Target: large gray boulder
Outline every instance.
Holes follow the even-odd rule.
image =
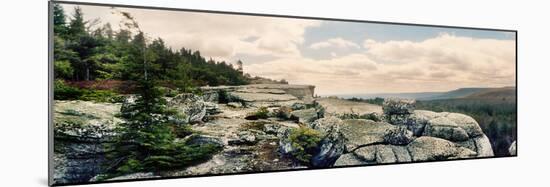
[[[432,137],[420,137],[411,142],[407,147],[409,152],[411,156],[412,161],[426,161],[443,160],[463,158],[472,158],[476,156],[476,152],[466,148],[444,139]]]
[[[195,135],[188,136],[185,140],[187,144],[197,144],[199,145],[204,144],[208,144],[213,145],[217,147],[224,147],[225,144],[223,140],[222,140],[218,137],[206,135],[195,134]]]
[[[371,120],[357,119],[350,120],[343,120],[344,124],[341,128],[341,131],[346,141],[345,145],[346,151],[351,152],[359,147],[364,146],[376,144],[407,144],[414,139],[411,132],[405,129],[383,122],[376,122]]]
[[[383,104],[382,108],[385,115],[395,115],[410,114],[414,112],[416,101],[412,99],[389,98],[388,98],[385,98]]]
[[[208,104],[203,100],[203,98],[193,94],[187,93],[183,93],[185,94],[180,94],[174,97],[168,102],[168,106],[176,109],[184,116],[183,123],[198,123],[202,122],[207,113]]]
[[[489,139],[483,132],[478,123],[471,117],[463,114],[442,112],[430,115],[431,119],[426,122],[422,136],[428,136],[441,138],[459,144],[476,152],[478,157],[490,157],[494,155]]]
[[[439,138],[431,137],[419,137],[407,145],[372,144],[360,147],[351,152],[342,155],[335,162],[334,166],[359,165],[383,164],[392,163],[400,163],[424,161],[446,160],[450,159],[469,158],[476,157],[476,152],[450,141]]]
[[[314,121],[319,118],[317,111],[315,108],[308,108],[310,109],[297,110],[293,111],[290,113],[291,119],[293,119],[301,123],[305,124],[310,123]]]
[[[414,136],[418,137],[423,136],[435,137],[445,139],[476,152],[478,157],[489,157],[494,156],[492,148],[488,138],[485,135],[477,122],[472,117],[459,113],[439,112],[441,113],[423,110],[414,110],[412,113],[408,114],[402,110],[401,114],[386,114],[387,121],[393,125],[405,127],[412,132]],[[393,102],[387,102],[388,106],[394,106],[399,104],[388,104]]]
[[[440,114],[432,111],[422,110],[415,110],[408,118],[403,125],[407,126],[407,128],[413,132],[415,136],[420,136],[424,133],[425,127],[429,120],[433,119],[439,115]]]
[[[340,130],[343,123],[339,118],[333,117],[328,117],[319,119],[309,125],[309,127],[320,132],[323,136],[323,137],[319,145],[319,152],[312,157],[311,164],[314,167],[327,167],[332,165],[340,156],[344,151],[344,146],[345,140]]]
[[[430,136],[442,138],[447,140],[456,141],[465,141],[469,139],[469,136],[467,132],[456,123],[449,119],[449,118],[444,117],[441,117],[430,120],[425,128],[424,135],[425,136]]]
[[[387,145],[374,145],[370,146],[362,147],[354,151],[355,155],[362,160],[372,164],[377,163],[377,164],[405,162],[410,162],[411,158],[409,153],[405,146]]]
[[[336,161],[335,160],[334,166],[350,166],[365,165],[369,163],[357,158],[354,154],[350,153],[349,153],[341,155]]]

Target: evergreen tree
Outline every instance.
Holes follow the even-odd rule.
[[[54,3],[53,6],[53,15],[54,33],[55,35],[64,36],[67,32],[67,28],[68,30],[66,23],[66,19],[64,11],[61,5]]]

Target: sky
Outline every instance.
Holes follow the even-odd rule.
[[[511,32],[434,27],[389,24],[349,22],[236,15],[175,11],[121,8],[81,5],[86,20],[99,19],[99,25],[110,23],[116,31],[121,27],[122,16],[113,12],[122,11],[130,13],[140,25],[141,29],[151,38],[161,38],[175,50],[183,47],[199,51],[207,58],[234,63],[238,60],[242,60],[245,73],[273,79],[285,79],[291,84],[301,84],[316,85],[315,94],[325,95],[449,91],[454,89],[468,87],[494,87],[515,86],[516,73],[515,56],[515,33]],[[69,20],[76,5],[63,5]]]

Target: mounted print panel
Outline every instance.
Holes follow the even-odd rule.
[[[50,185],[62,185],[280,171],[485,158],[516,156],[517,105],[516,31],[502,30],[286,16],[66,2],[50,2],[50,95]]]

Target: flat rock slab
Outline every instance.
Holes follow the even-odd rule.
[[[344,154],[339,157],[334,164],[334,166],[351,166],[364,165],[369,163],[358,158],[353,154],[351,153],[347,153],[349,154]]]
[[[284,101],[299,100],[296,97],[289,94],[279,94],[259,93],[255,93],[235,92],[228,93],[239,98],[243,100],[244,101],[249,102],[276,101]]]
[[[115,117],[115,114],[119,113],[120,111],[121,104],[103,103],[98,103],[87,101],[55,101],[53,106],[54,112],[54,126],[56,135],[65,135],[84,138],[84,137],[97,138],[101,138],[106,135],[119,124],[123,122],[122,119]]]
[[[411,155],[412,161],[425,161],[444,160],[462,158],[471,158],[476,156],[476,152],[466,148],[444,139],[432,137],[420,137],[411,142],[408,146],[408,150]]]
[[[340,129],[347,141],[345,145],[347,151],[350,152],[361,146],[373,144],[378,143],[385,143],[385,137],[389,129],[395,129],[399,127],[383,122],[375,122],[370,120],[356,119],[352,120],[343,120],[344,124]]]
[[[349,101],[341,99],[327,98],[319,98],[315,100],[320,104],[320,105],[324,107],[326,112],[329,113],[340,115],[345,114],[349,114],[354,113],[360,115],[374,113],[382,114],[382,107],[377,105],[366,103],[357,102]]]
[[[236,92],[249,93],[259,93],[276,94],[283,94],[287,93],[283,90],[279,89],[268,89],[250,88],[244,88],[236,90]]]

